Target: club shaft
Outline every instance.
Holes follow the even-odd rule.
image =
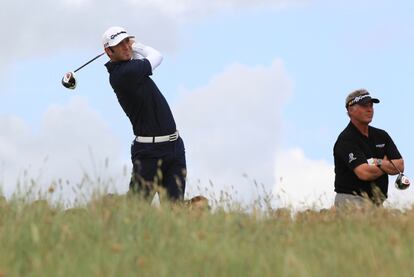
[[[75,70],[73,71],[75,72],[79,71],[81,69],[92,62],[100,57],[106,53],[104,52],[100,54],[95,57],[86,63]]]
[[[392,161],[393,160],[389,160],[393,167],[397,170],[400,175],[401,173],[401,172],[395,165]]]

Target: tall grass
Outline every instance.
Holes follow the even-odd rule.
[[[281,209],[247,213],[236,208],[225,211],[219,208],[212,211],[192,208],[163,202],[158,209],[135,197],[115,196],[110,197],[97,197],[81,207],[69,209],[50,204],[45,199],[32,202],[20,199],[0,200],[0,276],[412,276],[414,269],[412,258],[414,254],[414,210],[401,211],[382,208],[378,208],[361,211],[341,212],[331,210],[297,212],[293,216],[289,209]]]

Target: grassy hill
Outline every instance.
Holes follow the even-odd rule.
[[[236,209],[230,211],[195,209],[178,205],[164,204],[157,209],[138,199],[115,196],[97,198],[84,206],[67,210],[51,206],[43,200],[30,203],[20,200],[0,201],[0,276],[412,276],[414,269],[412,258],[414,254],[414,210],[401,211],[379,208],[363,211],[340,212],[332,210],[298,212],[293,217],[288,209],[273,210],[257,213],[246,213]]]

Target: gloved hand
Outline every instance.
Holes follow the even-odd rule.
[[[160,52],[151,47],[135,41],[134,40],[131,42],[131,46],[133,54],[133,59],[146,59],[150,62],[152,70],[159,66],[162,61],[163,58]]]
[[[134,41],[131,46],[132,47],[133,55],[133,59],[142,59],[146,57],[143,55],[144,47],[146,46],[141,43],[137,42]]]
[[[368,165],[372,166],[376,166],[380,165],[378,163],[379,159],[371,158],[369,159],[367,159],[367,161]]]

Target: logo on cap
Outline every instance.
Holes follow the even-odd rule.
[[[348,106],[351,106],[359,102],[363,99],[367,98],[367,97],[371,98],[369,94],[364,95],[358,96],[353,99],[350,102],[349,100]]]
[[[117,33],[110,36],[110,39],[114,40],[112,39],[114,39],[119,35],[124,33],[125,35],[126,33],[126,31],[121,31]]]

